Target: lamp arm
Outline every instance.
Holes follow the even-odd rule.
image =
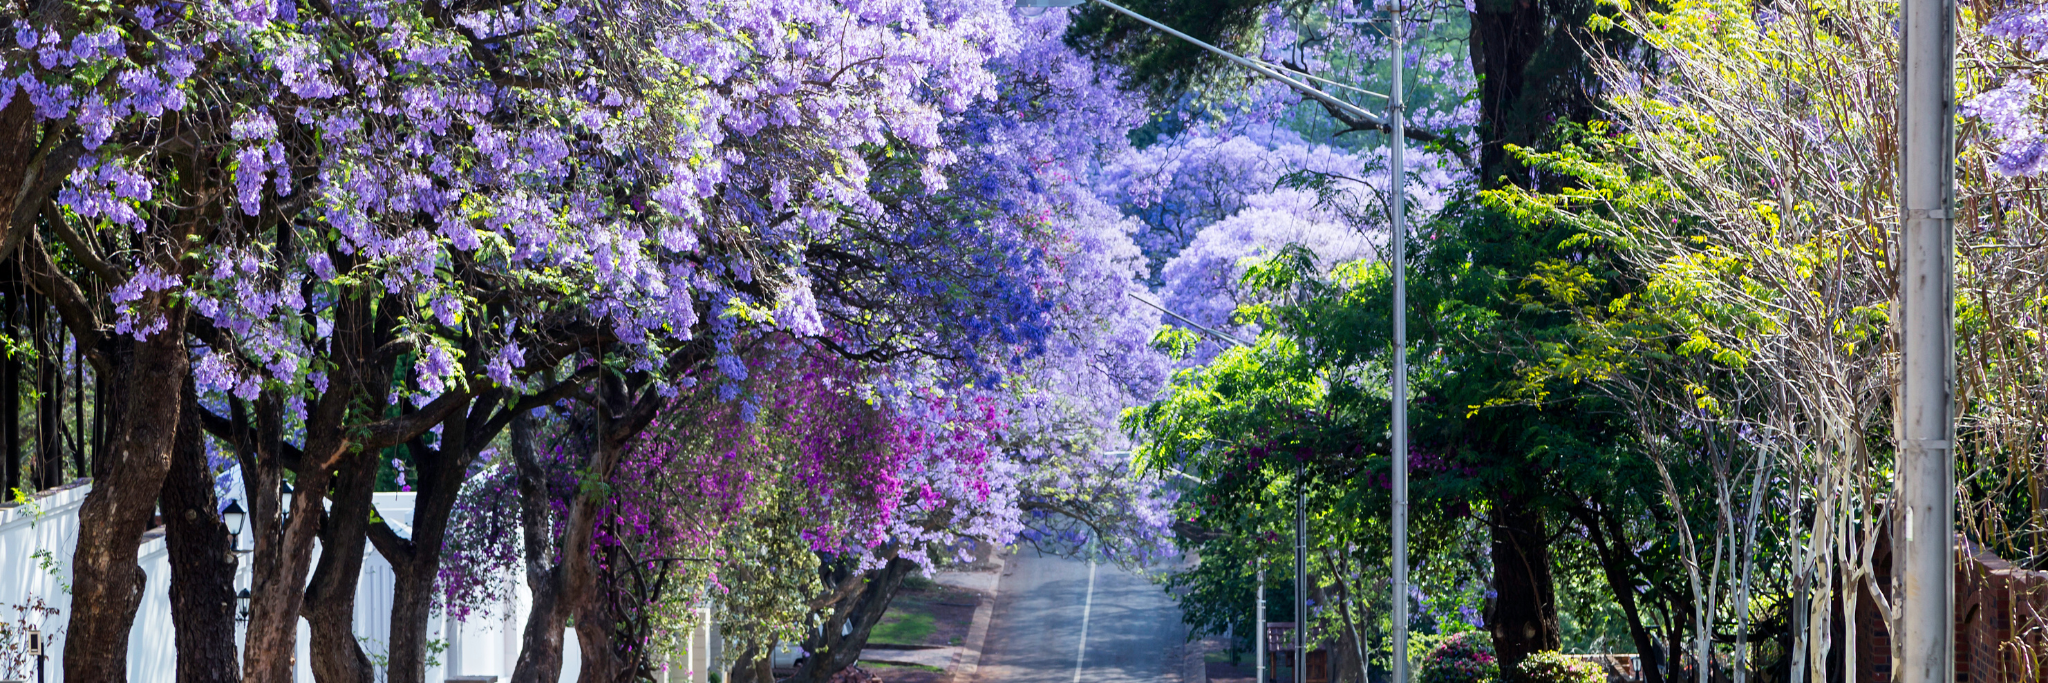
[[[1186,41],[1263,75],[1277,80],[1326,105],[1357,117],[1374,127],[1384,128],[1387,124],[1378,117],[1354,104],[1337,98],[1308,84],[1279,72],[1256,61],[1245,58],[1179,31],[1107,0],[1090,0],[1110,9],[1182,40]]]

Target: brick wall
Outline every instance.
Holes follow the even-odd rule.
[[[1957,669],[1959,683],[2033,683],[2043,680],[2042,654],[2048,653],[2048,610],[2048,572],[2023,570],[1975,545],[1966,543],[1960,548],[1956,592],[1958,658]]]
[[[1956,682],[1961,683],[2040,683],[2048,680],[2048,572],[2023,570],[1968,541],[1959,541],[1955,590]],[[1857,683],[1888,683],[1891,679],[1889,624],[1871,596],[1866,594],[1857,609]],[[1874,557],[1875,585],[1891,587],[1889,544],[1881,537]]]

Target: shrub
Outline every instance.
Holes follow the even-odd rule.
[[[1556,651],[1534,653],[1516,666],[1520,683],[1605,683],[1606,677],[1602,668],[1595,664],[1570,658]]]
[[[1488,635],[1481,632],[1466,632],[1451,636],[1443,641],[1425,657],[1421,665],[1418,683],[1495,683],[1499,677],[1498,664]]]

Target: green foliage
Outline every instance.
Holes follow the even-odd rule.
[[[1443,640],[1423,659],[1419,668],[1418,683],[1493,683],[1499,680],[1499,669],[1490,637],[1483,633],[1474,631],[1453,635]]]
[[[1533,654],[1522,661],[1517,667],[1519,683],[1605,683],[1605,675],[1600,667],[1591,663],[1578,661],[1555,651],[1547,651]]]

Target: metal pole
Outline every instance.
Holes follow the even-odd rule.
[[[1893,667],[1900,683],[1947,683],[1954,680],[1953,581],[1955,571],[1953,481],[1953,194],[1954,0],[1906,0],[1901,3],[1900,150],[1900,238],[1901,390],[1895,423],[1900,462],[1894,528],[1903,531],[1893,595],[1898,604]]]
[[[1255,669],[1256,683],[1266,683],[1266,591],[1265,570],[1262,558],[1257,561],[1258,567],[1257,576],[1256,619],[1255,646]]]
[[[1305,659],[1307,654],[1305,634],[1308,623],[1306,561],[1306,509],[1307,503],[1305,469],[1302,463],[1297,461],[1296,485],[1298,493],[1296,525],[1295,580],[1296,595],[1293,669],[1295,683],[1306,683]]]
[[[1390,125],[1390,250],[1392,254],[1393,299],[1392,458],[1393,500],[1392,523],[1392,619],[1393,623],[1392,682],[1408,682],[1407,640],[1408,632],[1407,575],[1408,455],[1406,330],[1405,251],[1405,128],[1404,69],[1405,47],[1403,6],[1398,4],[1392,8],[1393,64],[1388,116]]]

